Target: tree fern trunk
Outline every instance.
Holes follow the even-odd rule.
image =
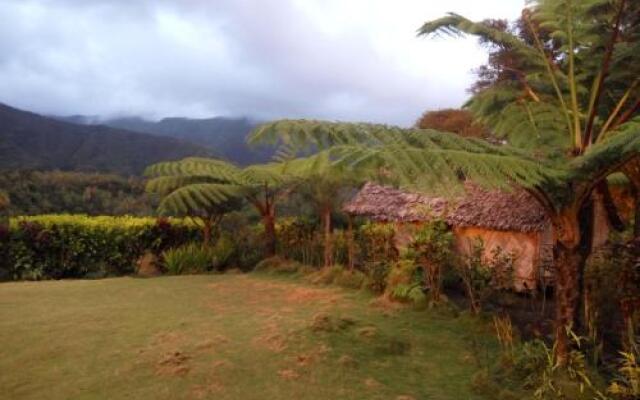
[[[275,218],[275,210],[272,208],[265,213],[262,218],[265,232],[265,257],[272,257],[276,255],[276,245]]]
[[[324,231],[324,266],[327,267],[331,266],[333,263],[333,250],[331,234],[331,210],[329,206],[325,206],[322,211],[322,215]]]
[[[609,223],[610,227],[618,231],[623,231],[625,228],[625,224],[618,212],[617,206],[614,201],[608,185],[605,180],[598,185],[597,190],[597,196],[593,197],[595,201],[602,201],[603,208],[606,213],[607,222]]]
[[[555,323],[555,355],[558,363],[562,366],[567,366],[571,345],[568,331],[574,329],[577,320],[580,297],[580,283],[581,269],[584,263],[580,245],[582,241],[579,206],[563,209],[551,219],[555,229],[556,241],[554,252],[554,264],[555,280],[554,285],[556,312]],[[590,213],[582,213],[583,217]]]
[[[206,217],[204,218],[203,219],[203,247],[207,247],[210,246],[212,239],[212,232],[213,222],[211,218]]]
[[[579,296],[579,270],[582,257],[576,246],[572,248],[559,244],[556,249],[555,290],[556,312],[555,331],[556,329],[556,339],[555,350],[558,364],[565,366],[568,361],[569,353],[571,348],[570,339],[568,331],[574,328],[577,316]]]

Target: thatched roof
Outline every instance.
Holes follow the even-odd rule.
[[[361,190],[347,203],[343,206],[343,211],[349,214],[367,216],[378,221],[421,221],[431,218],[442,218],[444,214],[447,203],[445,199],[441,198],[432,198],[421,194],[402,191],[388,186],[382,186],[370,182],[365,184]]]
[[[475,185],[469,184],[465,185],[465,196],[451,200],[398,190],[391,187],[368,183],[342,208],[346,213],[368,217],[378,221],[389,222],[393,221],[412,222],[424,221],[436,218],[441,218],[451,225],[459,227],[477,227],[495,230],[529,232],[544,230],[548,223],[548,219],[541,205],[527,192],[520,190],[510,192],[485,190]]]

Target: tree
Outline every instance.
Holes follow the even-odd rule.
[[[325,268],[334,264],[333,253],[332,230],[332,215],[343,203],[349,188],[353,188],[358,182],[356,175],[352,171],[333,163],[324,153],[315,157],[305,158],[294,158],[290,156],[286,162],[286,167],[298,181],[297,192],[306,200],[315,206],[322,225],[324,239],[323,264]]]
[[[455,133],[466,137],[489,138],[491,133],[481,124],[474,121],[474,115],[467,110],[461,109],[441,109],[439,110],[427,111],[420,117],[416,123],[416,128],[423,129],[432,129],[447,132]]]
[[[152,178],[147,185],[149,191],[159,193],[165,196],[160,205],[160,210],[191,214],[195,210],[205,210],[206,216],[218,215],[238,207],[239,198],[248,201],[258,212],[262,219],[265,232],[265,253],[268,257],[275,255],[276,247],[275,219],[277,202],[285,193],[285,175],[281,164],[275,163],[256,165],[240,168],[223,160],[200,158],[188,158],[183,160],[156,164],[146,169],[146,175]],[[219,217],[212,218],[204,217],[205,221],[215,222]]]
[[[607,175],[619,170],[628,173],[633,183],[635,152],[627,153],[634,140],[630,132],[636,130],[640,98],[640,3],[627,0],[539,0],[524,10],[521,18],[515,26],[488,21],[477,23],[455,14],[424,24],[419,31],[420,36],[444,33],[453,35],[474,34],[494,49],[475,94],[468,103],[469,109],[495,132],[516,145],[536,150],[538,156],[570,164],[571,180],[565,183],[573,188],[560,207],[551,202],[547,209],[556,228],[558,258],[557,263],[557,352],[566,360],[567,344],[566,330],[575,324],[580,287],[579,282],[587,252],[580,253],[578,249],[589,249],[594,216],[589,207],[591,202],[608,198]],[[587,168],[588,160],[599,159],[600,165]],[[548,191],[545,196],[536,195],[543,202],[550,201]],[[609,153],[618,146],[619,154]],[[626,139],[612,138],[616,134]]]

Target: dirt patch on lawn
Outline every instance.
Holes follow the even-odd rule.
[[[169,353],[165,354],[156,364],[156,375],[167,376],[183,376],[187,374],[190,369],[187,364],[190,357],[187,355],[179,351]]]
[[[326,289],[320,289],[299,287],[290,291],[285,300],[292,303],[298,303],[302,302],[306,303],[310,302],[330,304],[336,304],[342,297],[341,295]]]

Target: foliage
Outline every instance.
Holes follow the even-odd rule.
[[[228,262],[228,267],[234,268],[238,268],[244,271],[250,271],[264,256],[262,246],[264,238],[263,226],[254,222],[246,212],[233,212],[225,216],[221,222],[219,227],[221,234],[221,238],[227,239],[232,241],[235,250]]]
[[[304,264],[311,265],[319,265],[322,261],[322,251],[320,243],[316,238],[318,226],[317,221],[305,218],[300,218],[289,217],[285,218],[280,218],[276,226],[276,232],[278,239],[278,253],[284,257],[289,259],[296,260]]]
[[[226,235],[222,235],[216,242],[214,246],[204,246],[201,244],[192,242],[179,247],[169,249],[163,252],[161,256],[165,267],[170,273],[178,275],[180,274],[199,273],[221,270],[226,267],[236,250],[233,241]]]
[[[478,315],[482,309],[482,305],[493,295],[498,292],[512,289],[514,281],[513,278],[513,267],[514,255],[509,253],[505,253],[499,246],[494,248],[489,257],[485,257],[485,250],[484,243],[481,238],[476,238],[473,243],[471,251],[468,255],[464,256],[460,262],[455,263],[458,274],[462,280],[467,294],[471,310]]]
[[[423,225],[416,233],[410,245],[411,253],[412,257],[417,264],[421,266],[424,273],[424,280],[423,285],[429,292],[432,301],[436,303],[440,301],[442,289],[442,278],[445,269],[449,267],[452,261],[453,253],[453,234],[445,222],[441,220],[434,220]]]
[[[465,33],[477,36],[491,51],[489,65],[481,70],[481,83],[469,104],[471,111],[497,133],[509,138],[512,143],[540,150],[540,145],[551,151],[573,147],[579,154],[606,134],[611,129],[631,119],[638,108],[638,49],[640,45],[640,33],[637,22],[638,2],[622,0],[615,1],[601,0],[578,1],[566,0],[538,0],[523,11],[521,18],[514,24],[493,20],[474,22],[455,14],[425,23],[419,31],[421,35],[443,34],[460,35]]]
[[[396,251],[394,247],[394,243],[395,229],[393,224],[389,224],[374,222],[366,222],[358,228],[355,239],[359,245],[359,256],[363,264],[383,262],[388,263],[394,261],[397,257]]]
[[[391,267],[389,262],[385,261],[380,261],[376,262],[371,262],[367,263],[365,271],[367,278],[365,285],[369,289],[374,293],[379,294],[383,293],[385,291],[387,284],[387,280]]]
[[[355,269],[353,270],[344,269],[344,267],[342,273],[335,278],[334,283],[342,287],[352,289],[361,289],[367,282],[367,275],[360,271]]]
[[[465,137],[487,138],[491,137],[489,132],[481,123],[474,122],[472,113],[467,110],[461,109],[443,109],[432,111],[426,111],[415,124],[418,129],[431,129],[439,131],[455,133]]]
[[[140,178],[133,177],[127,178],[113,174],[58,171],[6,170],[0,172],[0,186],[12,200],[7,210],[13,215],[37,215],[59,213],[98,215],[131,215],[144,216],[153,214],[155,199],[151,196],[145,193],[144,184]]]
[[[252,271],[277,275],[282,274],[286,275],[291,274],[296,274],[300,272],[306,272],[307,270],[304,265],[299,263],[295,261],[284,259],[278,256],[268,258],[264,259],[257,263]]]
[[[136,261],[146,250],[159,254],[166,249],[194,239],[198,236],[195,227],[187,221],[147,218],[121,217],[93,217],[77,215],[46,215],[41,216],[16,218],[12,219],[8,232],[1,235],[2,251],[8,252],[8,258],[3,259],[3,277],[10,279],[51,279],[93,277],[109,275],[122,275],[134,272]]]
[[[204,273],[212,270],[215,259],[215,255],[211,247],[205,246],[195,243],[190,243],[179,247],[166,250],[161,255],[164,266],[169,273],[176,275],[192,273]]]
[[[640,398],[640,364],[638,361],[638,349],[640,345],[639,343],[634,351],[621,352],[621,358],[618,369],[618,375],[608,387],[607,392],[613,395],[615,399],[628,400]]]
[[[388,273],[386,281],[386,294],[392,299],[403,302],[408,302],[418,304],[426,303],[426,297],[423,291],[424,280],[423,276],[424,274],[422,268],[420,267],[411,260],[403,259],[393,264]]]
[[[559,182],[566,177],[566,171],[558,166],[533,158],[520,150],[507,146],[497,146],[478,139],[466,138],[431,130],[407,129],[377,124],[290,120],[283,120],[260,126],[252,135],[251,140],[260,143],[282,142],[294,149],[307,149],[313,146],[320,151],[306,160],[307,169],[315,164],[325,165],[327,159],[336,165],[341,165],[358,171],[360,179],[390,180],[407,189],[428,190],[432,192],[452,193],[462,188],[461,176],[482,185],[508,188],[515,184],[527,187],[550,186],[560,194],[564,193]]]
[[[599,347],[603,350],[604,343],[615,344],[622,338],[622,347],[628,349],[633,342],[634,334],[640,326],[640,314],[637,306],[640,302],[640,242],[636,240],[628,242],[614,238],[607,245],[601,248],[588,259],[584,274],[584,321],[587,326],[590,340],[595,348]]]
[[[323,266],[325,245],[323,233],[319,231],[320,225],[316,219],[301,217],[286,217],[280,218],[276,226],[276,232],[278,239],[278,254],[288,259],[295,260],[303,264],[314,266]],[[346,232],[336,229],[331,234],[331,250],[333,260],[337,263],[346,264],[348,260],[348,242]]]
[[[292,179],[291,174],[287,174],[284,165],[276,163],[253,165],[242,168],[221,160],[202,158],[189,158],[178,161],[159,163],[148,167],[145,174],[151,178],[146,189],[164,196],[159,206],[161,211],[196,216],[211,221],[212,216],[221,216],[239,207],[243,199],[255,207],[262,219],[264,230],[265,256],[274,256],[276,249],[275,222],[276,206],[279,200],[286,194],[285,185]],[[205,225],[205,229],[211,228]]]

